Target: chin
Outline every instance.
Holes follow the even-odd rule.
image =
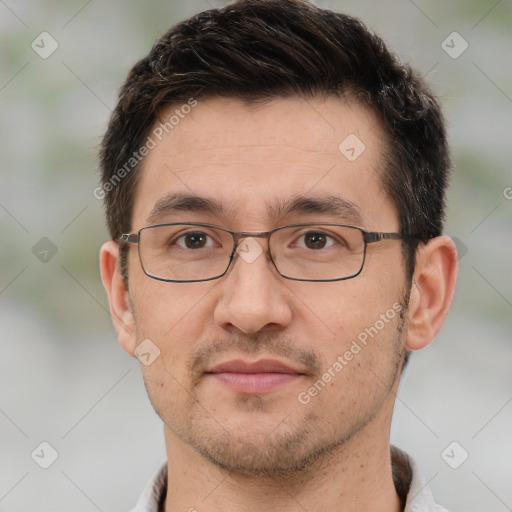
[[[233,474],[254,477],[281,477],[305,471],[317,470],[317,463],[329,453],[334,451],[352,436],[344,432],[332,432],[322,418],[310,416],[303,418],[299,425],[291,423],[291,418],[287,416],[279,421],[269,422],[254,421],[240,422],[236,426],[230,425],[222,426],[212,420],[208,421],[203,417],[200,423],[192,423],[185,436],[179,436],[196,452],[216,466]]]

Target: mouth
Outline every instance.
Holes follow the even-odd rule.
[[[279,360],[265,359],[253,362],[244,361],[239,359],[225,362],[215,366],[210,370],[205,372],[205,375],[212,378],[239,393],[246,394],[257,394],[268,393],[289,384],[297,381],[306,375],[299,370],[289,366]]]

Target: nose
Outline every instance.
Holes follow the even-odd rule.
[[[230,269],[219,284],[220,295],[214,311],[214,319],[216,324],[229,331],[237,331],[248,334],[264,330],[279,330],[285,328],[290,322],[292,318],[292,308],[290,302],[290,293],[283,282],[283,278],[279,275],[261,244],[253,238],[248,238],[241,241],[239,245]]]

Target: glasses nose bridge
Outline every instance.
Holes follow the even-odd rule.
[[[266,247],[262,247],[262,251],[266,254],[272,264],[275,266],[275,263],[270,250],[270,239],[275,230],[259,232],[231,232],[233,240],[233,246],[230,258],[230,267],[234,259],[241,242],[242,241],[249,238],[255,238],[266,239],[267,241]]]
[[[268,240],[269,242],[270,238],[274,231],[272,229],[271,231],[259,232],[231,232],[233,239],[235,252],[240,242],[240,241],[249,238],[262,238]]]

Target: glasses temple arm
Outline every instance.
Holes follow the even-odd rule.
[[[391,233],[369,232],[365,232],[365,239],[366,243],[370,243],[377,242],[383,240],[404,240],[409,238],[399,233]]]
[[[118,241],[118,242],[131,243],[135,243],[135,244],[139,242],[139,235],[137,234],[123,234],[119,236]]]

